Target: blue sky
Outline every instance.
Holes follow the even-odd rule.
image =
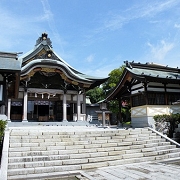
[[[112,70],[119,67],[124,64],[125,60],[143,63],[150,62],[167,65],[173,67],[180,66],[180,0],[0,0],[0,51],[17,52],[21,52],[25,53],[32,49],[42,32],[46,32],[51,39],[54,51],[71,66],[83,73],[90,75],[102,77],[107,77]]]

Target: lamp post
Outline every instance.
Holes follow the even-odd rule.
[[[100,109],[102,112],[102,124],[104,128],[105,126],[105,112],[107,109],[107,103],[105,102],[101,102],[100,105]]]

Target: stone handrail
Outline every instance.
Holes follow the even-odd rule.
[[[3,147],[1,160],[1,164],[0,177],[1,180],[7,180],[7,176],[8,162],[8,158],[9,142],[9,132],[10,134],[9,130],[5,130],[4,137]]]
[[[148,127],[148,129],[154,132],[167,140],[173,144],[174,144],[179,148],[180,148],[180,144],[168,137],[159,132],[152,128]]]

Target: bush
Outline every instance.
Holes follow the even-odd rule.
[[[1,120],[0,121],[0,143],[1,143],[4,136],[4,132],[7,124],[7,121]]]
[[[167,134],[171,139],[173,136],[173,134],[175,129],[178,124],[179,122],[180,124],[180,114],[174,114],[166,115],[168,114],[165,114],[161,115],[156,115],[153,117],[156,123],[156,126],[157,130],[163,131],[167,130]],[[162,125],[160,128],[160,123]],[[158,129],[157,126],[158,126],[159,126]]]

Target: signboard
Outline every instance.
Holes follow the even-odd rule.
[[[22,106],[22,102],[18,101],[12,101],[11,104],[13,106]]]
[[[34,104],[37,105],[49,105],[49,101],[34,101]]]

